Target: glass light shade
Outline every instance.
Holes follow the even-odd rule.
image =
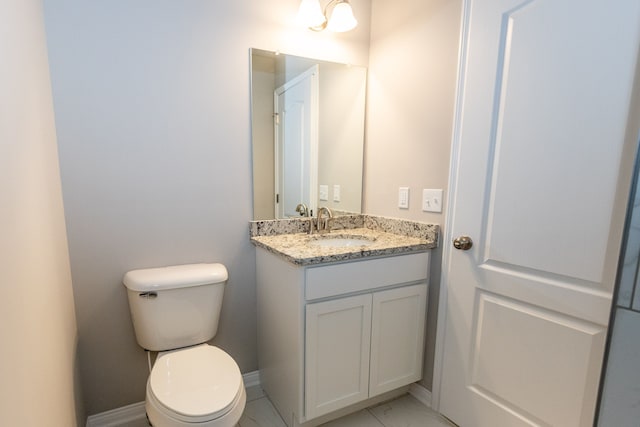
[[[317,27],[321,26],[325,23],[326,19],[323,13],[320,5],[319,0],[302,0],[297,14],[296,21],[301,25],[308,27]]]
[[[351,30],[357,26],[357,21],[353,14],[352,8],[348,2],[342,2],[337,4],[334,8],[329,21],[327,27],[330,31],[339,32],[343,32]]]

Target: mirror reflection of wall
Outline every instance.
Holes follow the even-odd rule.
[[[318,158],[317,171],[317,188],[310,194],[317,194],[319,199],[311,202],[311,206],[328,206],[337,213],[360,213],[362,208],[362,186],[366,76],[366,68],[340,64],[252,49],[251,54],[252,126],[253,150],[254,219],[274,219],[276,215],[276,173],[274,169],[276,144],[274,132],[274,94],[277,89],[315,65],[319,66]]]

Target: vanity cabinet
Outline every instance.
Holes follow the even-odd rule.
[[[427,290],[425,283],[372,293],[306,304],[305,363],[305,414],[308,420],[420,380],[422,369],[423,340]]]
[[[406,386],[421,379],[422,374],[429,252],[424,252],[347,262],[304,266],[297,266],[261,248],[257,248],[258,353],[261,385],[288,426],[314,426],[373,403],[377,397],[383,400],[395,390],[406,392]]]

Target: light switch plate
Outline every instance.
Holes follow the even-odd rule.
[[[340,202],[340,185],[336,184],[334,185],[333,186],[333,201],[336,202]]]
[[[328,185],[319,185],[319,200],[322,201],[328,201],[329,197],[329,194]]]
[[[398,207],[404,209],[408,209],[409,207],[409,187],[399,187],[398,198]]]
[[[442,211],[443,189],[423,189],[422,210],[426,212],[432,212],[441,213]]]

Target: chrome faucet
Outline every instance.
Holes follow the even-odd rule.
[[[331,226],[331,219],[333,218],[333,214],[331,210],[327,207],[319,207],[317,213],[317,218],[316,225],[318,233],[326,233],[330,232]],[[326,218],[324,218],[324,213],[326,213]]]
[[[302,203],[301,203],[296,206],[295,212],[299,212],[300,216],[308,218],[309,228],[309,234],[313,234],[315,229],[315,225],[312,211],[310,212],[306,204]]]
[[[310,217],[308,207],[303,203],[301,203],[296,206],[295,211],[299,213],[300,215],[301,216],[306,217]]]

